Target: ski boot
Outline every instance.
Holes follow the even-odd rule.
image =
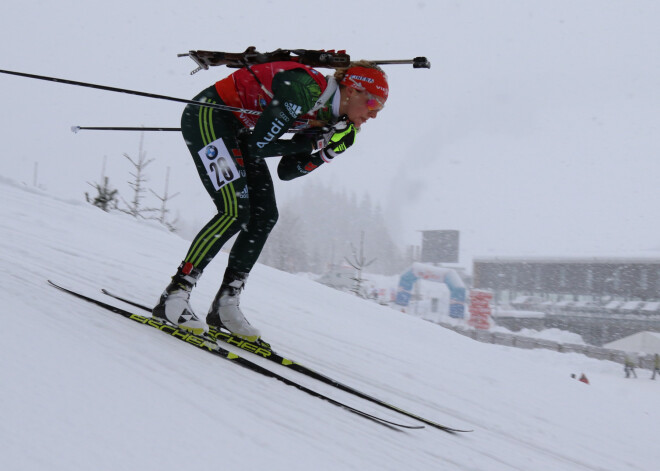
[[[211,306],[206,319],[208,325],[217,329],[224,328],[236,336],[251,342],[256,342],[260,339],[260,334],[259,330],[250,325],[239,307],[240,295],[245,283],[248,274],[237,272],[227,268],[222,284]]]
[[[195,314],[189,304],[189,300],[191,292],[202,272],[196,269],[189,263],[182,262],[172,280],[160,297],[158,304],[152,309],[152,316],[157,319],[167,321],[183,329],[198,335],[208,332],[208,328]]]

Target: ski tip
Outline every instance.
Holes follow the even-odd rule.
[[[475,430],[456,429],[454,428],[444,427],[440,430],[442,430],[446,432],[454,434],[461,433],[470,433],[474,431]]]
[[[426,428],[425,426],[421,425],[422,426],[416,425],[411,425],[397,424],[393,424],[395,425],[402,428],[417,430]]]

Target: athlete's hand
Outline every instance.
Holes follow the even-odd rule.
[[[354,144],[358,130],[351,122],[347,127],[342,130],[338,130],[330,137],[329,141],[321,152],[325,160],[330,160],[342,153],[347,149]]]

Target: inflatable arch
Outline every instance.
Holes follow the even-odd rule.
[[[420,263],[414,263],[410,269],[401,276],[395,302],[399,306],[408,306],[410,301],[414,284],[419,279],[423,279],[443,283],[448,287],[450,295],[450,300],[449,313],[451,317],[458,318],[464,318],[466,289],[462,280],[454,270],[447,268],[433,266]]]

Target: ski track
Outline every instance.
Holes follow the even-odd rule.
[[[3,376],[0,432],[7,469],[18,470],[95,468],[101,471],[144,467],[168,470],[200,465],[267,467],[271,469],[365,470],[437,469],[450,470],[500,470],[651,471],[660,458],[654,435],[660,413],[655,382],[645,381],[641,370],[637,381],[623,381],[620,366],[571,354],[524,350],[482,344],[423,321],[329,289],[304,279],[257,265],[242,303],[250,320],[260,326],[279,353],[378,398],[448,426],[475,429],[471,433],[451,435],[432,428],[395,432],[272,379],[266,378],[46,286],[48,277],[103,301],[115,302],[100,292],[103,287],[147,305],[155,301],[188,243],[156,226],[54,198],[0,179],[0,262],[5,276],[3,295],[12,330],[0,346],[0,366]],[[378,416],[403,423],[417,422],[228,345],[229,350],[321,393]],[[193,295],[193,305],[202,313],[214,295],[227,256],[222,253],[205,274]],[[577,371],[586,371],[592,383],[588,386],[568,378]]]

